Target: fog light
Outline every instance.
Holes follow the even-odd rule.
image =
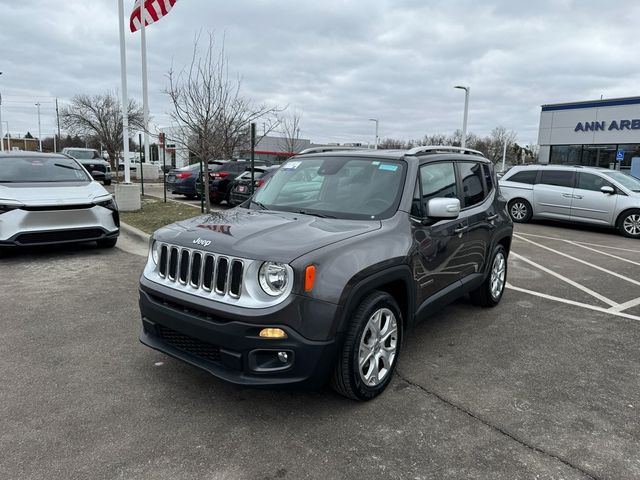
[[[287,363],[288,361],[288,354],[285,352],[278,352],[278,359],[283,363]]]
[[[265,338],[287,338],[287,335],[285,331],[279,328],[265,328],[260,331],[259,336]]]

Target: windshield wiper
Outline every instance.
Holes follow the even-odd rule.
[[[9,180],[0,180],[0,183],[13,183],[13,181]]]
[[[258,206],[262,210],[268,210],[268,208],[263,204],[259,202],[257,202],[253,200],[251,200],[251,204]]]
[[[337,218],[337,217],[325,214],[324,213],[312,212],[303,209],[296,212],[301,214],[319,217],[320,218],[329,218],[333,219]]]
[[[81,169],[68,165],[61,164],[57,163],[54,163],[54,166],[70,169],[77,171],[81,170]]]

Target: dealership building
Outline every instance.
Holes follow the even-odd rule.
[[[640,97],[624,98],[542,105],[538,143],[540,147],[539,158],[540,163],[585,165],[625,170],[631,169],[632,159],[640,156]]]

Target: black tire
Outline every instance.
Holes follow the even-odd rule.
[[[384,391],[391,380],[396,367],[401,348],[403,331],[403,324],[401,312],[394,298],[386,292],[374,291],[365,298],[358,306],[349,325],[341,352],[339,354],[333,374],[330,381],[332,388],[342,395],[353,400],[364,401],[372,399]],[[386,372],[376,385],[368,385],[360,372],[359,359],[361,341],[368,339],[373,342],[370,356],[387,349],[382,347],[393,345],[393,331],[390,327],[387,336],[382,343],[375,341],[368,327],[369,322],[377,311],[382,311],[383,318],[380,323],[389,327],[393,325],[391,317],[388,312],[392,313],[396,322],[395,339],[395,351],[390,361],[390,368],[386,368]],[[363,363],[363,367],[375,368],[379,369],[382,360],[379,356],[373,364],[374,357]]]
[[[631,238],[640,238],[640,209],[634,209],[623,212],[618,219],[617,223],[617,227],[620,233],[624,236]]]
[[[186,199],[190,200],[194,200],[193,199],[197,198],[197,195],[193,194],[185,194]]]
[[[96,241],[98,248],[112,248],[116,245],[118,238],[116,237],[112,238],[110,238],[98,240]]]
[[[489,266],[489,270],[486,278],[480,287],[470,293],[471,301],[476,305],[483,307],[494,307],[499,303],[503,295],[506,284],[507,278],[508,262],[506,249],[501,245],[498,245],[494,250]],[[494,276],[494,269],[496,266],[496,262],[500,263],[500,259],[502,259],[503,275],[499,284],[499,291],[493,288]]]
[[[532,214],[532,208],[530,203],[526,200],[519,198],[510,201],[508,205],[508,209],[509,215],[514,223],[526,223],[531,220]]]
[[[110,179],[103,181],[103,185],[108,186],[110,186],[112,184],[112,180]]]

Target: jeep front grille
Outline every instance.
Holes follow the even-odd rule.
[[[243,260],[239,259],[166,244],[161,244],[158,262],[158,273],[161,278],[184,285],[188,285],[196,289],[214,293],[221,296],[228,295],[233,298],[239,298],[242,293],[242,279],[244,268]]]

